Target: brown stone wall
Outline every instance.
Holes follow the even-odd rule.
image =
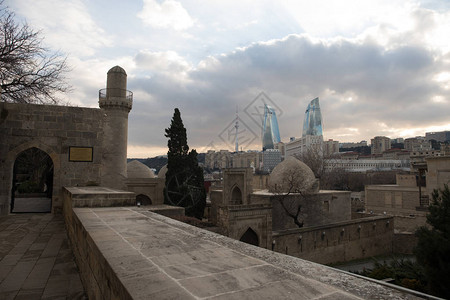
[[[222,205],[223,199],[223,191],[221,190],[211,190],[210,193],[210,199],[211,205],[209,219],[210,222],[216,225],[218,224],[218,207]]]
[[[347,261],[379,255],[392,253],[393,247],[394,226],[392,217],[371,217],[361,219],[321,226],[307,228],[293,229],[274,232],[272,237],[275,242],[274,251],[320,263],[325,264]]]
[[[9,209],[11,198],[13,169],[15,160],[21,152],[33,147],[41,149],[51,157],[54,165],[54,177],[52,203],[52,212],[62,211],[62,186],[81,186],[89,184],[100,184],[100,176],[103,148],[102,144],[103,120],[101,109],[60,106],[4,103],[0,103],[0,215],[9,213]],[[88,147],[93,147],[93,162],[69,162],[69,146]]]
[[[141,194],[145,195],[151,199],[153,205],[159,205],[164,203],[164,194],[165,178],[143,178],[141,179],[130,179],[126,180],[127,190],[133,192],[137,195]]]
[[[366,210],[370,212],[371,210],[376,211],[384,210],[395,211],[406,213],[414,213],[419,205],[420,207],[419,195],[419,191],[418,187],[406,187],[394,185],[375,185],[373,186],[366,186]]]
[[[79,215],[75,214],[72,209],[72,195],[68,190],[64,189],[62,193],[64,200],[64,216],[66,229],[79,271],[82,282],[89,299],[133,299],[127,290],[123,285],[116,273],[108,263],[106,259],[84,227]],[[108,236],[103,236],[104,240],[108,240]],[[92,195],[88,197],[96,197]],[[99,232],[100,236],[103,233]]]
[[[443,189],[444,184],[450,185],[450,155],[449,154],[443,156],[437,157],[428,157],[426,160],[428,168],[427,176],[426,178],[427,192],[431,201],[432,195],[433,190],[438,189]]]
[[[417,244],[418,240],[417,237],[415,237],[414,233],[396,233],[394,235],[393,248],[393,252],[396,254],[413,254],[413,250]]]
[[[301,212],[299,216],[299,221],[304,223],[304,226],[309,227],[351,220],[351,207],[350,192],[332,191],[320,191],[320,193],[306,196],[290,195],[287,197],[279,196],[271,196],[271,201],[273,208],[272,220],[273,224],[273,231],[282,230],[297,227],[292,218],[287,215],[285,210],[281,204],[282,200],[285,206],[291,213],[295,214],[298,205],[301,205]]]
[[[272,235],[272,224],[271,205],[241,205],[243,206],[227,207],[221,208],[223,218],[222,223],[226,223],[227,231],[227,236],[237,240],[239,240],[250,227],[258,235],[259,245],[257,246],[268,249],[271,249]]]

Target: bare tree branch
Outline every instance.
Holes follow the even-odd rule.
[[[68,92],[71,88],[66,81],[65,74],[70,71],[67,62],[67,58],[58,52],[52,52],[42,46],[41,32],[32,30],[26,23],[22,24],[17,24],[14,18],[14,13],[10,11],[3,5],[3,1],[0,1],[0,76],[2,92],[2,100],[6,102],[46,104],[59,104],[58,93]]]

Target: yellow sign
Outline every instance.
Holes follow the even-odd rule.
[[[69,161],[74,162],[92,162],[93,160],[93,147],[69,147]]]

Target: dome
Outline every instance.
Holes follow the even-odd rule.
[[[112,73],[122,73],[126,75],[127,75],[124,69],[121,67],[117,65],[117,66],[112,67],[107,73],[107,74]]]
[[[158,173],[158,178],[164,178],[164,180],[167,172],[167,164],[163,166]]]
[[[144,164],[136,160],[133,160],[127,164],[127,177],[130,178],[155,178],[154,172],[147,166]]]
[[[277,165],[269,176],[269,191],[276,193],[285,193],[289,192],[294,193],[313,193],[318,191],[318,182],[315,177],[313,171],[304,163],[293,157],[289,156],[282,162]]]

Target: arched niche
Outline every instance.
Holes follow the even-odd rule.
[[[252,245],[259,246],[259,239],[257,234],[253,229],[249,227],[245,233],[241,236],[240,241],[247,243]]]
[[[31,147],[19,153],[14,161],[12,183],[10,210],[12,213],[45,212],[51,212],[52,204],[54,169],[54,164],[52,158],[44,151],[35,147]]]
[[[136,203],[140,203],[140,205],[152,205],[152,201],[151,201],[150,197],[149,197],[146,195],[142,194],[138,194],[136,197]]]
[[[240,205],[243,203],[242,200],[242,193],[239,187],[238,186],[234,186],[232,189],[231,197],[230,202],[230,204],[235,205]]]

